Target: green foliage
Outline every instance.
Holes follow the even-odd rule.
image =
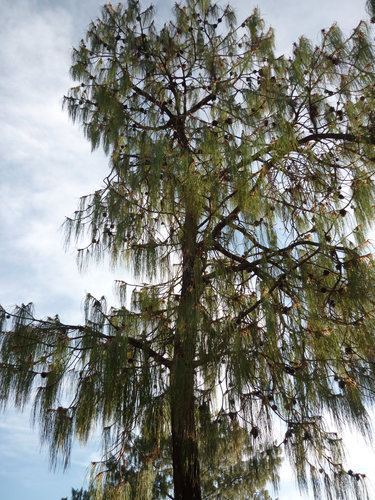
[[[86,491],[82,488],[79,490],[72,488],[71,496],[71,500],[90,500],[90,497],[89,492]],[[61,500],[69,500],[66,497]]]
[[[374,55],[370,27],[362,21],[346,39],[336,24],[323,32],[318,46],[301,36],[289,58],[275,55],[273,31],[267,28],[257,9],[239,25],[230,6],[221,7],[206,0],[190,0],[174,7],[174,19],[158,30],[152,6],[143,10],[136,0],[125,6],[106,5],[73,54],[72,76],[78,83],[64,99],[71,118],[81,124],[93,148],[102,146],[110,158],[110,168],[102,188],[83,198],[74,216],[66,221],[67,238],[86,241],[78,253],[79,265],[110,255],[113,264],[126,264],[139,282],[136,286],[118,282],[121,306],[109,309],[104,300],[88,296],[83,326],[61,324],[59,317],[36,320],[30,304],[3,315],[0,388],[1,401],[14,401],[19,408],[34,398],[34,417],[41,425],[43,439],[50,443],[52,462],[62,453],[66,466],[73,437],[86,442],[95,424],[103,427],[104,461],[93,465],[92,498],[167,498],[172,490],[172,413],[183,418],[183,402],[192,386],[194,431],[192,438],[199,450],[202,492],[212,498],[268,498],[265,486],[271,481],[277,488],[281,449],[285,450],[302,491],[310,488],[317,499],[323,491],[330,498],[367,497],[362,474],[344,469],[342,443],[327,421],[339,429],[348,424],[366,436],[371,436],[366,408],[374,402],[374,345],[375,264],[367,235],[374,217],[375,100]],[[32,389],[39,383],[36,398]]]
[[[367,0],[366,4],[367,8],[368,11],[371,16],[375,17],[375,1],[373,0]]]

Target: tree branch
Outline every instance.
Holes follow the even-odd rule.
[[[302,139],[298,140],[298,144],[302,145],[312,141],[318,141],[327,139],[340,140],[351,142],[361,142],[358,137],[353,134],[341,133],[314,133],[302,138]],[[364,141],[366,142],[373,143],[370,141]]]

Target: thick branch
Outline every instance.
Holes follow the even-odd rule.
[[[361,142],[359,138],[353,134],[341,133],[314,133],[302,138],[302,139],[298,140],[298,144],[302,145],[312,141],[318,141],[327,139],[340,140],[351,142]],[[363,141],[371,144],[373,143],[370,141]]]
[[[172,362],[151,348],[147,343],[148,342],[143,342],[138,339],[132,337],[128,337],[127,339],[129,344],[132,346],[141,350],[148,355],[153,358],[161,364],[170,369],[171,363]]]

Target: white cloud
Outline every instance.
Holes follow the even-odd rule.
[[[5,304],[33,300],[41,314],[54,313],[62,306],[63,312],[72,314],[72,301],[76,302],[73,315],[77,321],[82,297],[90,290],[95,294],[105,293],[111,295],[113,275],[103,268],[98,270],[90,269],[90,274],[85,276],[79,275],[76,268],[74,251],[64,253],[62,246],[62,235],[59,228],[65,217],[74,210],[79,196],[88,193],[99,185],[105,171],[107,160],[102,153],[90,154],[89,144],[84,140],[78,127],[73,127],[61,109],[62,96],[71,84],[68,75],[73,34],[71,14],[60,6],[51,6],[39,9],[25,2],[15,2],[5,10],[1,51],[1,64],[8,69],[3,74],[0,85],[1,92],[0,105],[3,126],[0,138],[1,178],[0,192],[2,197],[1,216],[3,238],[1,242],[2,252],[6,256],[1,278],[2,284],[1,302]]]
[[[0,138],[1,253],[0,268],[0,303],[10,305],[33,300],[39,313],[43,315],[59,312],[66,321],[81,321],[81,303],[86,292],[111,295],[114,275],[104,268],[91,270],[86,276],[77,273],[74,250],[64,253],[60,228],[65,216],[74,211],[79,196],[97,187],[105,171],[107,160],[102,153],[90,154],[90,147],[83,138],[79,128],[72,126],[67,116],[61,112],[62,96],[71,84],[68,74],[74,24],[72,14],[62,7],[45,5],[41,8],[31,2],[15,2],[2,7],[2,23],[0,63],[3,70],[0,83],[0,119],[2,124]],[[83,482],[90,456],[97,456],[97,437],[90,446],[74,448],[70,472],[64,477],[60,474],[50,476],[46,448],[41,453],[38,434],[30,429],[28,415],[9,411],[1,416],[0,433],[0,456],[1,470],[0,497],[10,500],[28,497],[43,500],[57,499],[68,493],[70,486],[78,486]]]

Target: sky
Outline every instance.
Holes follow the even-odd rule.
[[[73,323],[82,320],[82,302],[87,292],[99,297],[105,295],[113,302],[113,280],[130,278],[125,268],[114,270],[104,265],[99,268],[91,266],[85,274],[77,272],[75,248],[64,250],[61,226],[65,218],[75,210],[79,196],[89,193],[99,187],[106,171],[107,159],[102,151],[92,152],[78,125],[74,127],[61,107],[63,95],[71,85],[69,70],[72,47],[83,37],[88,23],[99,15],[102,2],[97,0],[0,0],[1,23],[0,31],[0,304],[7,307],[32,301],[39,316],[59,314],[62,321]],[[11,408],[0,416],[0,500],[59,500],[69,493],[71,486],[80,488],[87,471],[87,465],[98,454],[98,443],[95,438],[85,447],[74,446],[70,469],[66,472],[50,472],[47,449],[41,448],[37,429],[32,429],[27,411],[23,415]],[[293,41],[303,33],[316,42],[321,29],[336,21],[348,33],[365,15],[364,0],[260,0],[231,0],[239,19],[246,18],[257,4],[266,21],[276,29],[277,48],[280,53],[289,51]],[[359,437],[348,431],[348,457],[351,468],[362,471],[375,480],[375,458]],[[291,500],[303,498],[295,487],[288,468],[283,468],[281,480],[283,487],[278,498]],[[167,19],[173,2],[169,0],[154,1],[159,20]],[[371,486],[371,498],[375,500],[375,488]]]

